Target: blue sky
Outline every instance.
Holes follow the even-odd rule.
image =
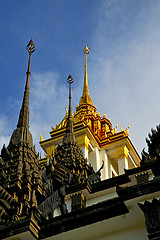
[[[65,106],[68,106],[68,88],[66,79],[70,73],[75,80],[72,91],[73,100],[72,107],[74,111],[82,93],[84,68],[84,58],[83,49],[87,44],[90,49],[90,53],[88,57],[88,72],[89,90],[93,101],[102,117],[105,112],[115,127],[116,122],[125,130],[130,122],[130,137],[139,153],[146,147],[145,139],[152,128],[160,123],[160,113],[159,106],[160,96],[159,92],[160,86],[160,0],[154,0],[76,0],[30,0],[26,1],[16,0],[1,0],[0,15],[0,63],[1,83],[0,106],[0,147],[8,142],[9,138],[16,126],[22,101],[27,69],[28,54],[25,48],[31,37],[36,45],[36,50],[32,57],[30,85],[30,125],[37,151],[41,151],[38,145],[40,133],[46,139],[52,126],[61,121],[65,114]]]

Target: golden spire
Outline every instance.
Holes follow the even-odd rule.
[[[89,49],[86,45],[83,51],[83,52],[85,55],[85,69],[84,78],[84,82],[83,95],[89,94],[88,84],[87,71],[87,54],[89,54]]]
[[[87,74],[87,54],[89,54],[89,49],[86,45],[83,51],[83,52],[85,55],[85,66],[84,79],[83,94],[80,100],[80,105],[83,104],[89,104],[93,105],[91,97],[89,95],[88,81]]]

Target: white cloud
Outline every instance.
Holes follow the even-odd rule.
[[[60,123],[62,119],[65,115],[65,106],[68,105],[68,94],[67,83],[60,86],[60,77],[58,73],[50,72],[45,72],[41,73],[33,73],[31,78],[30,105],[30,129],[33,136],[34,142],[36,145],[36,150],[42,152],[44,151],[39,147],[40,133],[44,139],[50,138],[49,133],[51,130],[51,126],[55,126],[56,123]]]
[[[64,84],[61,83],[59,74],[54,72],[49,71],[49,72],[32,73],[30,80],[30,107],[29,105],[30,111],[30,131],[33,137],[33,141],[36,147],[36,152],[41,152],[43,157],[43,151],[39,145],[40,133],[44,139],[48,139],[50,137],[49,132],[51,131],[51,127],[56,125],[56,123],[60,123],[64,116],[66,112],[65,110],[65,106],[69,107],[68,106],[68,86],[67,81],[64,81]],[[7,102],[9,110],[11,105],[14,110],[13,114],[14,119],[14,123],[5,115],[1,116],[0,121],[0,145],[1,149],[4,143],[7,146],[12,133],[16,127],[16,122],[18,118],[20,109],[22,101],[18,103],[16,99],[11,99]],[[75,96],[72,100],[76,103],[71,105],[76,105],[77,103],[76,101],[79,94],[79,89],[75,88],[71,94]],[[74,112],[74,106],[73,109]]]
[[[159,68],[160,60],[160,43],[159,45],[160,33],[159,25],[160,17],[158,11],[154,12],[157,7],[160,11],[160,4],[152,8],[137,12],[137,17],[134,16],[134,24],[132,23],[133,28],[129,29],[126,22],[124,6],[116,5],[109,3],[103,5],[100,11],[100,15],[93,41],[93,46],[97,46],[94,50],[93,55],[90,59],[89,82],[91,78],[92,83],[90,88],[90,92],[98,109],[103,113],[106,112],[114,125],[117,120],[122,126],[124,130],[127,126],[129,121],[131,125],[130,132],[131,139],[140,153],[145,145],[145,138],[152,127],[154,128],[156,124],[159,124],[160,112],[158,109],[158,104],[160,100],[159,94],[160,84],[160,72]],[[112,24],[112,20],[124,19],[120,23]],[[115,34],[115,40],[112,36],[112,43],[110,40],[110,34]],[[119,29],[119,33],[116,34],[112,28]],[[140,19],[144,21],[139,23]]]
[[[10,134],[9,120],[8,119],[6,116],[1,116],[0,121],[0,149],[2,149],[2,146],[5,144],[7,146],[9,142],[10,137],[9,133]]]

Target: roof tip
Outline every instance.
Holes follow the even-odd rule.
[[[67,82],[70,84],[74,82],[72,75],[70,74],[67,79]]]
[[[35,45],[32,39],[32,37],[28,44],[26,48],[29,53],[33,53],[36,49]]]
[[[87,44],[83,50],[84,55],[85,54],[89,54],[90,49],[87,47]]]
[[[63,142],[74,142],[76,141],[73,130],[73,123],[72,116],[71,101],[71,85],[74,81],[72,76],[70,74],[67,79],[67,81],[69,84],[69,110],[67,122],[66,129],[66,133],[63,139]]]

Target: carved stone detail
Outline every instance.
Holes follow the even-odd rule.
[[[79,193],[78,193],[71,195],[71,211],[76,211],[74,210],[82,209],[86,207],[86,199],[85,195],[81,192]]]
[[[63,142],[62,145],[59,145],[56,150],[55,155],[56,166],[58,163],[60,167],[61,165],[61,169],[67,169],[67,171],[71,173],[72,177],[71,182],[71,184],[78,183],[85,183],[88,177],[89,174],[90,176],[93,172],[94,174],[93,168],[88,165],[86,159],[84,159],[83,154],[77,143],[73,143],[69,142],[67,143]]]
[[[101,170],[103,169],[104,165],[104,160],[103,163],[99,170],[96,172],[90,175],[87,180],[88,180],[89,183],[93,184],[97,182],[101,181]]]
[[[18,203],[5,189],[0,186],[0,221],[4,223],[7,223],[12,221],[18,218],[17,213],[18,207]]]
[[[39,205],[37,209],[41,211],[42,215],[46,220],[51,219],[54,217],[54,210],[58,207],[60,207],[61,213],[62,214],[64,214],[68,212],[67,207],[65,203],[64,199],[66,195],[65,188],[65,186],[63,186],[61,187],[55,191],[45,200]]]
[[[142,184],[148,182],[149,178],[149,176],[148,172],[144,172],[146,173],[142,173],[135,176],[137,180],[137,184]]]

